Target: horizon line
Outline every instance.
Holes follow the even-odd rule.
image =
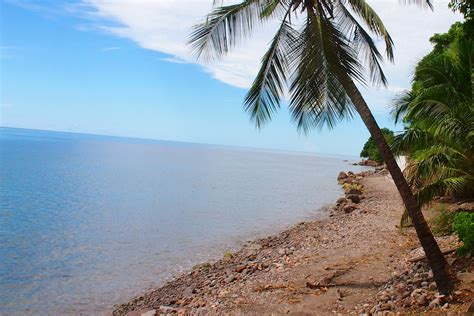
[[[165,139],[153,138],[131,136],[117,135],[83,132],[56,130],[43,129],[22,127],[8,126],[0,125],[0,130],[1,128],[10,129],[16,129],[42,132],[61,133],[81,135],[90,136],[96,136],[116,138],[120,138],[136,140],[151,141],[171,142],[195,145],[203,146],[220,147],[225,147],[229,148],[251,150],[262,151],[266,151],[291,154],[303,154],[308,155],[336,157],[357,158],[361,158],[354,155],[345,154],[327,153],[315,152],[284,149],[279,148],[265,147],[258,147],[235,145],[223,144],[207,143]]]

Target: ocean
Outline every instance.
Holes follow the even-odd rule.
[[[0,314],[106,314],[113,306],[161,284],[168,278],[199,263],[220,258],[226,250],[236,249],[247,240],[274,233],[299,222],[328,215],[321,208],[337,200],[342,192],[335,179],[341,170],[362,171],[363,167],[349,165],[357,157],[319,156],[314,154],[285,152],[152,140],[8,128],[0,128]]]

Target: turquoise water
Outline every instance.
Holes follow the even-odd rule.
[[[341,157],[322,157],[306,154],[275,152],[171,142],[5,128],[0,129],[0,314],[100,314],[110,310],[112,306],[163,282],[166,278],[199,262],[222,256],[224,250],[236,248],[245,240],[277,231],[297,222],[323,215],[319,209],[337,198],[341,193],[335,179],[340,169],[358,171],[360,167],[349,166]]]

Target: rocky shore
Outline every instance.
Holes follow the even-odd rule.
[[[458,258],[451,250],[449,262],[460,280],[452,296],[444,297],[438,293],[416,237],[412,231],[401,233],[398,227],[402,206],[398,193],[383,171],[357,174],[341,172],[338,179],[346,194],[329,211],[326,219],[301,223],[276,235],[249,242],[238,252],[223,254],[223,258],[212,263],[204,263],[196,266],[188,273],[178,276],[161,287],[114,308],[113,315],[153,315],[168,314],[191,315],[226,314],[307,314],[376,314],[437,313],[454,315],[467,311],[474,296],[473,262],[471,258]],[[442,250],[449,250],[458,245],[457,238],[439,239]]]

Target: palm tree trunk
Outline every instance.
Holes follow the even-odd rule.
[[[452,282],[447,263],[417,203],[409,186],[394,157],[392,152],[368,106],[353,80],[344,71],[340,76],[341,82],[344,86],[348,95],[369,131],[375,142],[383,158],[409,214],[418,237],[426,255],[439,291],[443,294],[448,294],[452,288]]]

